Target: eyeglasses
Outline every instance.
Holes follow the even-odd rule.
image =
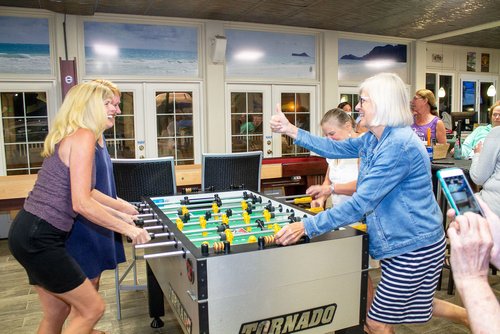
[[[493,113],[492,116],[492,118],[500,118],[500,113]]]
[[[361,107],[363,107],[363,103],[367,101],[368,99],[369,101],[369,97],[365,97],[361,96],[359,98],[359,103]]]
[[[424,98],[418,95],[417,95],[413,97],[413,100],[423,100]]]

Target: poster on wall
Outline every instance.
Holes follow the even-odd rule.
[[[238,77],[250,78],[255,77],[307,79],[316,79],[316,37],[313,35],[307,35],[280,33],[265,32],[230,29],[226,29],[225,34],[227,39],[226,62],[226,75],[231,78]]]
[[[391,44],[378,42],[344,39],[339,39],[338,46],[338,81],[359,82],[367,78],[381,72],[392,72],[398,74],[404,82],[408,82],[407,50],[407,46],[402,44]],[[436,61],[442,61],[442,57],[436,57]]]
[[[482,53],[481,56],[481,72],[489,72],[489,69],[490,57],[489,53]]]
[[[467,61],[466,68],[467,66],[467,71],[475,72],[476,70],[476,52],[467,52]]]
[[[443,63],[443,54],[441,53],[432,53],[432,63],[436,63],[441,64]]]
[[[42,18],[30,18],[11,16],[0,16],[0,73],[25,74],[52,74],[52,69],[51,71],[49,32],[49,26],[48,19]]]
[[[84,22],[85,74],[102,76],[111,75],[165,76],[184,77],[198,77],[198,29],[194,27],[186,27],[159,25],[134,24],[99,22]]]

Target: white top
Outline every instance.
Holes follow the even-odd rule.
[[[346,183],[357,180],[359,167],[358,164],[358,159],[326,159],[329,167],[329,179],[332,184],[339,183]],[[348,200],[351,196],[347,195],[343,195],[332,193],[332,205],[334,206],[339,204]]]

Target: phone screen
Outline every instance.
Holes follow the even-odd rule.
[[[452,176],[444,177],[443,179],[454,202],[458,210],[457,214],[462,214],[468,211],[477,213],[482,215],[482,212],[466,179],[463,175]]]

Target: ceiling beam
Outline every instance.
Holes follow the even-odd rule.
[[[451,37],[458,36],[479,31],[500,27],[500,20],[483,24],[475,26],[457,30],[444,33],[426,37],[419,39],[428,42],[430,41],[439,40]]]

